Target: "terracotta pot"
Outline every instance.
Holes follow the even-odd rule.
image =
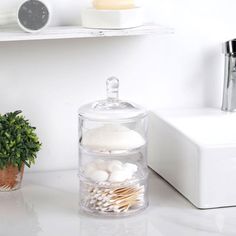
[[[10,165],[9,166],[1,170],[0,168],[0,191],[11,191],[19,189],[21,186],[21,184],[23,176],[24,169],[24,165],[22,165],[20,171],[17,167]]]

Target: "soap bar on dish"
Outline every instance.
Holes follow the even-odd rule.
[[[93,3],[94,8],[100,10],[115,10],[130,9],[135,7],[134,4],[134,0],[94,0]]]
[[[139,133],[124,126],[118,125],[104,125],[104,126],[87,131],[84,135],[82,141],[82,145],[86,148],[91,149],[95,151],[108,152],[112,151],[129,150],[135,149],[140,147],[144,145],[145,144],[145,140],[144,139]]]
[[[140,26],[144,24],[144,19],[143,12],[142,8],[138,7],[135,7],[135,8],[123,10],[99,10],[92,8],[88,8],[83,10],[81,13],[82,26],[87,28],[102,29],[123,29],[136,27]]]

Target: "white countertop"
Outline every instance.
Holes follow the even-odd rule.
[[[112,219],[96,218],[79,213],[78,206],[78,180],[76,171],[63,171],[59,172],[52,172],[30,173],[25,174],[22,189],[14,192],[6,193],[0,193],[0,236],[95,236],[195,236],[236,235],[236,208],[231,208],[207,210],[198,210],[162,179],[157,175],[152,172],[150,175],[150,206],[146,211],[136,216],[117,219]]]

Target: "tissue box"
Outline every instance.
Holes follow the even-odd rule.
[[[135,27],[143,25],[143,13],[142,9],[137,7],[137,8],[122,10],[98,10],[93,8],[89,8],[82,11],[81,16],[82,22],[82,26],[88,28],[109,29],[122,29]]]
[[[204,209],[231,206],[236,206],[236,190],[235,186],[236,180],[236,114],[223,112],[215,109],[202,109],[198,110],[170,111],[155,112],[151,116],[151,126],[149,134],[149,166],[165,179],[198,208]]]

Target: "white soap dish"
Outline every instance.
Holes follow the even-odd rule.
[[[108,29],[120,29],[131,28],[140,26],[144,24],[144,19],[143,12],[142,8],[138,7],[135,8],[122,10],[99,10],[92,8],[88,8],[83,10],[81,14],[82,22],[82,26],[87,28]]]

